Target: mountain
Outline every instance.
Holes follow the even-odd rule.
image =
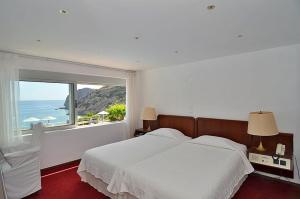
[[[77,101],[82,101],[83,99],[84,98],[89,95],[89,94],[93,92],[93,89],[88,88],[85,88],[77,90]],[[69,106],[69,94],[65,100],[64,105],[67,110]]]
[[[126,99],[126,87],[124,86],[108,86],[98,89],[91,89],[87,88],[79,89],[77,92],[77,110],[79,115],[83,115],[88,113],[89,112],[97,113],[102,111],[106,109],[107,107],[116,103],[124,103],[125,105]],[[69,102],[69,96],[68,96],[65,101],[65,107],[68,108]]]

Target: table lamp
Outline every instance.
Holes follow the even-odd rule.
[[[148,122],[148,126],[147,130],[150,131],[151,131],[150,122],[152,120],[156,120],[156,113],[155,108],[151,107],[145,107],[142,113],[141,118],[143,120],[149,121]]]
[[[249,113],[248,128],[248,134],[258,136],[260,136],[260,143],[258,147],[256,149],[259,151],[264,151],[266,150],[263,146],[261,138],[261,136],[271,136],[279,134],[276,123],[275,118],[272,112],[266,112],[260,111],[258,112],[253,112]]]

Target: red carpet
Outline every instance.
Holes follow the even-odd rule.
[[[107,199],[107,197],[103,195],[90,186],[86,183],[81,182],[79,177],[76,172],[78,167],[73,167],[62,171],[47,175],[42,177],[42,190],[26,198],[27,199]]]
[[[233,199],[300,199],[300,185],[286,182],[259,175],[254,174],[249,176],[242,186]]]
[[[76,172],[77,167],[71,167],[63,170],[57,171],[53,171],[44,175],[42,179],[42,190],[26,198],[27,199],[108,199],[104,195],[98,192],[93,188],[87,184],[80,181],[80,179]],[[257,175],[250,175],[247,179],[242,186],[233,199],[300,199],[300,185],[291,184],[279,181],[269,178]]]

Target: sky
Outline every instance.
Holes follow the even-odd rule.
[[[21,101],[30,100],[65,100],[67,96],[69,93],[69,84],[55,83],[34,82],[26,82],[22,81],[21,83],[20,81],[20,99]]]
[[[37,82],[33,82],[21,81],[20,84],[20,99],[21,101],[34,100],[65,100],[69,93],[69,84],[63,83],[55,83]],[[104,87],[101,85],[95,85],[77,84],[77,89],[85,88],[98,89]]]
[[[86,84],[77,84],[77,89],[88,88],[95,89],[99,89],[103,87],[103,85],[96,85],[88,84],[90,85]]]

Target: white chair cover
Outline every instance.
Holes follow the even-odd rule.
[[[31,143],[25,143],[14,146],[7,147],[2,149],[6,161],[9,165],[2,168],[3,175],[4,185],[8,199],[19,199],[27,196],[41,189],[40,161],[39,155],[40,147],[40,136],[44,129],[42,124],[37,124],[32,126],[32,132]]]

